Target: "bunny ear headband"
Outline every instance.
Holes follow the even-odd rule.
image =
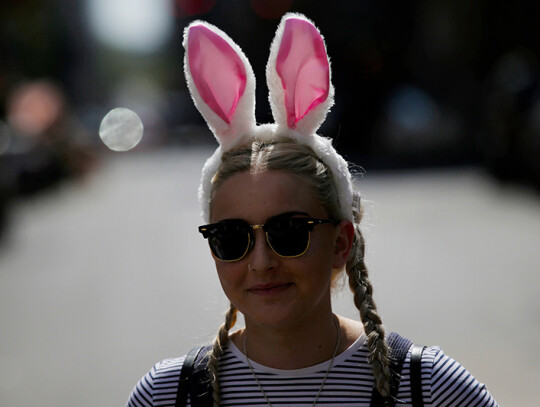
[[[282,19],[272,43],[266,73],[274,124],[257,125],[255,118],[255,78],[251,65],[242,51],[226,34],[214,26],[202,21],[194,21],[185,29],[183,45],[185,49],[184,68],[188,87],[195,104],[218,141],[219,146],[203,167],[199,196],[203,218],[209,222],[209,209],[211,182],[220,164],[222,153],[255,140],[272,141],[285,138],[309,146],[330,169],[333,174],[343,219],[353,220],[353,197],[351,175],[346,161],[336,152],[329,139],[315,134],[333,104],[333,87],[330,80],[330,67],[323,39],[315,26],[304,15],[288,13]]]

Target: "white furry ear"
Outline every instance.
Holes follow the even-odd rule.
[[[269,97],[273,115],[276,122],[280,127],[284,126],[297,131],[307,136],[315,133],[325,119],[333,103],[334,88],[331,83],[330,67],[323,38],[312,22],[300,14],[288,13],[283,17],[272,44],[268,63],[266,69],[267,80],[270,93]]]
[[[246,135],[252,133],[256,125],[255,118],[255,79],[251,65],[238,45],[233,42],[226,34],[213,25],[200,21],[195,21],[185,29],[183,45],[185,49],[184,69],[188,87],[195,104],[219,142],[223,150],[228,150],[242,143]]]

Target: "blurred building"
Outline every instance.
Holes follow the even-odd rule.
[[[205,19],[226,31],[243,49],[253,65],[257,78],[257,120],[264,123],[271,120],[264,75],[268,50],[281,14],[290,11],[302,12],[315,21],[325,36],[332,65],[337,102],[320,132],[332,138],[347,158],[370,169],[470,164],[482,164],[499,178],[529,182],[540,187],[540,116],[538,3],[521,0],[516,2],[415,1],[229,0],[24,0],[4,0],[0,6],[0,206],[5,206],[10,196],[42,187],[90,168],[90,155],[99,156],[104,150],[97,136],[100,121],[109,110],[120,105],[136,111],[145,123],[145,136],[140,148],[157,147],[175,143],[214,143],[212,138],[190,100],[183,77],[181,40],[184,27],[195,18]],[[35,120],[51,103],[35,99],[14,109],[17,93],[29,84],[54,89],[59,105],[55,117],[47,117],[36,128]]]

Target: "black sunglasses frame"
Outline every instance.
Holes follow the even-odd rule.
[[[254,230],[261,229],[265,230],[266,243],[274,253],[283,258],[294,258],[299,257],[306,253],[310,246],[311,233],[315,226],[322,224],[329,224],[336,225],[338,222],[331,220],[306,217],[277,217],[269,219],[265,224],[259,224],[251,225],[245,221],[240,219],[234,219],[222,221],[217,223],[202,225],[198,229],[205,239],[208,239],[210,248],[214,256],[222,261],[229,262],[233,262],[241,260],[253,249],[255,242]],[[301,253],[292,255],[283,255],[273,247],[271,243],[272,225],[280,221],[286,221],[295,222],[298,230],[308,232],[306,246]],[[216,252],[212,246],[211,238],[222,229],[232,225],[237,225],[239,231],[247,233],[248,237],[245,250],[240,257],[232,259],[223,259]]]

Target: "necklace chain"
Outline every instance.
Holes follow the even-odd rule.
[[[334,324],[336,328],[337,334],[337,339],[335,348],[329,365],[327,369],[314,401],[312,407],[316,406],[316,404],[322,391],[329,374],[333,366],[335,358],[337,354],[341,340],[341,334],[338,319],[333,315]],[[273,407],[260,382],[251,364],[247,351],[247,331],[243,342],[243,348],[247,363],[251,373],[253,376],[258,386],[268,405],[268,406]]]

